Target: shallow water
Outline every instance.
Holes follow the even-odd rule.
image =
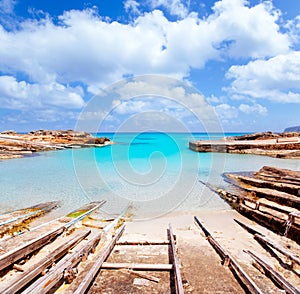
[[[108,201],[103,208],[106,213],[111,214],[117,213],[130,204],[134,207],[134,212],[138,218],[146,218],[159,216],[173,210],[213,210],[227,208],[227,204],[203,186],[198,180],[208,181],[214,185],[224,185],[221,176],[222,172],[250,171],[257,170],[266,165],[300,170],[300,160],[276,159],[264,156],[212,153],[197,153],[188,149],[188,141],[194,137],[190,134],[180,134],[146,133],[138,134],[104,134],[119,144],[99,148],[79,149],[40,153],[36,156],[3,161],[0,164],[0,195],[1,199],[0,210],[3,211],[35,204],[41,202],[53,200],[62,200],[63,204],[58,213],[63,213],[72,210],[89,201],[105,199]],[[207,134],[194,134],[195,138],[208,139]]]

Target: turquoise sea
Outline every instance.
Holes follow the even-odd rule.
[[[224,134],[217,134],[155,133],[111,133],[100,135],[110,137],[116,144],[99,148],[78,149],[38,153],[34,155],[19,159],[0,161],[0,212],[52,200],[62,200],[62,207],[55,213],[62,214],[90,201],[105,199],[107,202],[103,209],[107,214],[115,214],[131,204],[136,217],[140,219],[158,216],[176,210],[207,210],[226,209],[229,207],[217,196],[212,193],[200,183],[199,179],[210,182],[211,184],[220,186],[227,185],[223,181],[221,176],[223,172],[250,171],[257,170],[266,165],[300,170],[300,160],[275,159],[270,157],[250,155],[211,153],[197,153],[188,149],[189,139],[216,139]]]

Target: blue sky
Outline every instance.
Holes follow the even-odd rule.
[[[199,1],[175,0],[73,1],[0,0],[0,129],[14,129],[18,131],[27,131],[35,129],[64,129],[75,128],[80,113],[85,110],[90,100],[102,90],[126,77],[152,74],[170,77],[191,85],[202,94],[195,97],[185,93],[179,102],[188,105],[203,105],[203,99],[212,106],[224,131],[230,132],[281,131],[286,127],[300,124],[299,116],[300,92],[300,0],[247,1],[241,0]],[[150,128],[153,121],[174,131],[174,123],[163,115],[152,115],[153,113],[164,114],[182,122],[192,131],[203,131],[190,115],[171,102],[149,96],[145,98],[126,101],[111,99],[111,107],[116,107],[103,126],[103,131],[113,131],[135,114],[145,113],[143,120],[139,117],[135,123],[144,124],[147,116]],[[101,100],[95,113],[101,119]],[[161,83],[161,94],[166,93]]]

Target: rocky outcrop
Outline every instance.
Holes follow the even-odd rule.
[[[265,155],[273,157],[282,158],[300,158],[300,133],[283,133],[277,134],[270,132],[262,132],[264,133],[249,134],[241,136],[230,137],[215,141],[202,140],[200,141],[192,141],[188,144],[190,149],[198,152],[218,152],[229,153],[252,154]]]
[[[90,139],[85,143],[90,144],[105,144],[106,142],[110,142],[110,139],[106,137],[103,137],[99,138],[92,138]]]
[[[0,159],[17,158],[33,152],[36,152],[52,150],[57,150],[76,147],[92,147],[110,144],[110,139],[106,137],[93,137],[90,133],[71,130],[63,131],[65,130],[36,130],[38,131],[33,131],[26,134],[18,134],[13,131],[5,131],[0,133]]]

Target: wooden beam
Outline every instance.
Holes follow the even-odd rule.
[[[39,249],[52,240],[69,228],[82,219],[97,209],[105,203],[105,201],[102,201],[91,209],[83,214],[77,217],[63,225],[58,228],[52,230],[45,233],[40,236],[21,245],[12,249],[1,256],[0,257],[0,270],[4,269],[14,263],[18,260],[25,257],[35,251]]]
[[[257,240],[275,249],[282,254],[287,257],[293,262],[298,263],[296,264],[300,265],[300,259],[292,252],[276,243],[267,237],[256,234],[255,233],[254,238]]]
[[[22,294],[40,293],[46,293],[53,287],[63,278],[65,273],[71,272],[76,265],[85,258],[92,249],[96,247],[100,240],[102,236],[103,232],[100,232],[92,235],[90,234],[87,240],[84,240],[77,245],[72,251],[72,252],[64,257],[42,277],[37,280],[26,289]]]
[[[290,259],[291,261],[296,263],[300,265],[300,259],[292,252],[276,243],[272,240],[268,238],[259,232],[255,230],[251,227],[235,219],[234,219],[239,225],[246,229],[249,233],[253,234],[255,239],[275,249]]]
[[[245,229],[250,233],[254,235],[256,234],[258,235],[262,235],[262,234],[254,229],[248,225],[247,225],[236,219],[234,219],[235,222],[239,224],[239,225]]]
[[[116,246],[119,245],[143,245],[141,246],[148,245],[170,245],[170,242],[168,241],[121,241],[123,242],[118,242],[117,241]]]
[[[195,216],[194,218],[196,222],[204,232],[207,237],[207,239],[216,251],[222,256],[223,256],[223,264],[228,265],[231,270],[235,273],[236,273],[239,278],[251,293],[256,294],[264,294],[251,278],[242,268],[234,258],[229,254],[227,252],[211,235],[207,229],[201,223],[199,219]]]
[[[5,294],[15,293],[31,281],[40,274],[47,268],[52,265],[55,261],[68,252],[68,250],[74,246],[83,239],[90,233],[90,230],[80,230],[80,231],[64,238],[65,242],[63,245],[59,244],[53,251],[43,258],[37,263],[33,265],[26,270],[20,275],[17,276],[8,283],[4,287],[0,287],[0,293]]]
[[[120,269],[120,271],[134,275],[139,277],[142,278],[152,281],[156,283],[159,283],[160,279],[160,278],[155,277],[151,275],[139,272],[129,269]]]
[[[9,266],[14,263],[18,260],[25,257],[36,250],[42,247],[49,242],[59,235],[64,231],[64,227],[63,226],[48,232],[47,232],[36,238],[19,246],[14,248],[1,256],[0,257],[0,270],[1,270]]]
[[[223,259],[223,263],[226,261],[224,260],[229,258],[227,258],[229,254],[227,252],[211,235],[207,229],[203,226],[199,219],[195,216],[194,219],[197,224],[203,231],[206,237],[209,242],[221,257]]]
[[[80,294],[85,293],[88,288],[94,279],[96,275],[99,271],[103,263],[109,255],[112,250],[114,247],[117,241],[121,236],[125,228],[125,225],[121,225],[123,226],[119,229],[115,235],[109,243],[101,252],[99,256],[98,255],[95,263],[94,263],[92,267],[83,280],[79,285],[74,293],[75,294]]]
[[[286,293],[293,294],[299,294],[300,292],[299,290],[290,283],[282,276],[277,272],[269,265],[252,252],[248,250],[244,252],[246,252],[262,267],[265,272],[272,280],[286,291]]]
[[[172,264],[158,264],[138,263],[117,263],[103,262],[102,266],[101,264],[101,269],[129,269],[133,270],[150,271],[170,271],[174,268]]]
[[[173,260],[173,264],[175,275],[176,285],[177,293],[179,294],[183,294],[184,292],[182,280],[180,270],[179,262],[176,250],[176,246],[175,243],[174,236],[171,224],[169,224],[168,235],[168,239],[169,237],[171,251]]]

